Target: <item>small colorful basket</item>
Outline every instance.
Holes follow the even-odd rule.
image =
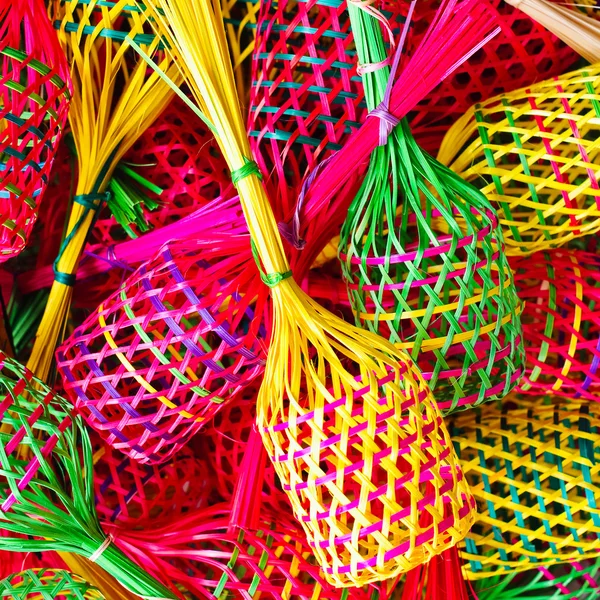
[[[467,577],[475,579],[584,560],[597,560],[600,543],[600,417],[593,403],[554,397],[546,401],[534,400],[506,400],[503,407],[485,405],[477,415],[465,413],[457,417],[452,429],[453,440],[466,476],[478,505],[478,517],[465,542],[462,552]]]
[[[592,235],[600,231],[600,184],[597,171],[600,149],[600,66],[590,66],[492,99],[474,106],[453,126],[444,139],[438,158],[467,180],[478,186],[498,210],[509,255],[530,254],[536,251],[561,246],[580,236]]]
[[[21,2],[4,2],[0,9],[0,174],[0,263],[17,256],[24,248],[35,223],[66,122],[71,96],[71,84],[67,62],[50,23],[49,23],[42,0],[32,0]]]
[[[104,600],[105,596],[99,591],[79,576],[64,570],[44,569],[30,569],[12,575],[0,581],[0,598],[15,600]]]
[[[216,242],[202,243],[198,240],[176,241],[166,244],[153,259],[144,264],[79,327],[57,351],[57,367],[63,378],[64,391],[86,418],[87,423],[111,445],[144,464],[164,462],[179,449],[231,399],[264,370],[266,341],[269,329],[264,317],[269,292],[261,284],[253,262],[248,238],[224,239],[224,248],[218,249]]]
[[[513,389],[523,374],[524,358],[521,335],[520,306],[504,250],[502,235],[494,210],[481,193],[422,150],[413,137],[407,119],[393,125],[381,117],[381,111],[387,109],[388,84],[395,74],[384,65],[387,56],[378,20],[370,13],[352,3],[349,8],[352,25],[356,32],[357,56],[360,63],[372,63],[378,69],[363,76],[370,115],[381,118],[380,144],[373,153],[362,185],[350,207],[340,235],[339,255],[342,271],[357,324],[387,338],[398,348],[411,354],[428,381],[440,409],[446,414],[504,396]]]
[[[600,401],[600,318],[597,310],[600,300],[600,256],[582,251],[562,248],[532,254],[527,257],[513,257],[510,262],[519,296],[524,301],[523,330],[527,360],[526,374],[517,388],[518,392],[535,396],[556,394],[562,397],[579,398]]]

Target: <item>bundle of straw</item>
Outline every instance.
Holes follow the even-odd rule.
[[[129,35],[145,48],[146,52],[162,57],[161,67],[177,81],[178,71],[160,49],[160,42],[156,36],[147,32],[146,17],[126,0],[107,2],[100,0],[53,0],[50,5],[50,13],[71,66],[74,91],[69,121],[77,151],[79,177],[64,239],[54,266],[55,278],[28,365],[42,380],[47,377],[56,345],[63,332],[75,281],[74,275],[87,235],[103,202],[107,200],[107,187],[115,166],[144,130],[158,116],[172,96],[170,89],[157,74],[149,71],[143,61],[137,61],[125,39]]]
[[[500,407],[485,405],[476,417],[465,413],[457,417],[453,430],[453,440],[479,508],[478,518],[467,538],[461,554],[466,563],[465,570],[469,578],[476,579],[586,559],[597,560],[600,541],[600,417],[594,405],[584,401],[566,400],[556,397],[542,403],[538,398],[530,401],[512,399]]]
[[[562,397],[581,398],[600,401],[600,318],[597,309],[600,298],[600,256],[582,251],[563,248],[535,253],[528,257],[514,257],[510,262],[515,275],[515,282],[520,298],[524,301],[523,326],[527,364],[526,374],[517,388],[518,392],[537,396],[555,393]]]
[[[0,581],[0,597],[15,600],[104,600],[105,596],[99,591],[79,576],[64,570],[44,569],[29,569],[12,575]]]
[[[447,413],[505,396],[518,382],[523,372],[523,355],[519,314],[521,310],[505,255],[502,236],[494,210],[478,190],[461,179],[421,149],[412,136],[407,121],[403,120],[397,127],[389,127],[381,137],[380,146],[374,151],[363,183],[350,208],[341,233],[340,259],[357,323],[387,338],[399,348],[410,352],[428,380],[440,408]],[[386,54],[381,30],[376,18],[358,5],[350,4],[349,11],[356,38],[358,61],[379,67],[363,76],[369,111],[381,118],[386,106],[389,71],[384,65]]]
[[[269,293],[259,282],[247,236],[225,238],[222,243],[216,237],[203,242],[197,239],[170,242],[161,248],[154,259],[145,263],[78,328],[57,351],[57,367],[63,378],[64,390],[94,429],[111,445],[141,462],[158,463],[166,460],[181,447],[235,395],[264,370],[267,328],[263,318]]]
[[[147,598],[172,598],[171,594],[119,551],[101,529],[93,503],[93,481],[91,444],[80,418],[71,416],[73,409],[68,403],[54,395],[44,384],[18,363],[3,356],[0,363],[0,385],[4,397],[0,405],[0,526],[6,533],[0,540],[0,550],[32,552],[54,550],[63,553],[77,553],[104,569],[134,593]]]
[[[561,246],[580,236],[592,235],[600,230],[600,184],[596,167],[600,154],[600,146],[597,142],[600,129],[600,68],[595,66],[571,72],[555,79],[537,83],[529,88],[499,96],[471,108],[449,131],[440,149],[438,158],[467,180],[478,186],[498,209],[508,253],[526,255],[536,251]]]
[[[274,216],[260,179],[259,167],[252,161],[238,101],[219,8],[209,0],[200,0],[192,4],[181,0],[151,0],[149,12],[192,91],[203,117],[211,122],[236,184],[258,259],[264,269],[263,279],[270,288],[273,307],[273,332],[263,383],[258,397],[257,422],[272,461],[329,582],[337,586],[360,585],[396,576],[460,541],[472,523],[472,501],[457,464],[446,428],[425,382],[409,358],[380,337],[351,326],[325,310],[303,293],[292,277]]]
[[[173,460],[159,466],[142,465],[108,446],[102,446],[102,455],[94,466],[94,489],[96,501],[96,510],[101,523],[115,523],[127,529],[142,528],[152,529],[157,521],[168,519],[175,520],[176,516],[206,507],[212,491],[211,485],[213,478],[206,463],[185,449]]]
[[[592,16],[577,10],[575,6],[570,7],[566,4],[545,0],[506,0],[508,4],[512,5],[552,32],[591,63],[600,62],[600,30],[598,20]]]
[[[71,98],[71,84],[66,60],[45,13],[43,2],[39,0],[28,2],[3,2],[0,8],[0,171],[0,263],[15,256],[22,251],[34,226],[65,124]]]

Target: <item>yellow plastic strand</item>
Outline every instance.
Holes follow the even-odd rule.
[[[237,89],[240,97],[247,101],[249,93],[248,84],[248,76],[251,71],[247,64],[251,58],[255,42],[257,18],[261,3],[257,0],[245,2],[238,0],[222,0],[221,4],[233,65]]]
[[[69,121],[77,149],[79,173],[75,199],[84,197],[84,204],[74,201],[68,220],[66,240],[55,267],[60,276],[53,283],[46,308],[38,330],[28,366],[40,379],[47,379],[57,341],[63,335],[72,294],[72,283],[69,278],[76,270],[89,228],[92,224],[115,166],[144,130],[155,120],[171,99],[172,92],[159,75],[148,70],[147,65],[138,58],[125,40],[127,34],[138,40],[148,54],[157,54],[161,68],[173,79],[178,80],[179,74],[167,54],[160,50],[158,37],[149,33],[146,17],[127,0],[119,0],[111,3],[97,0],[52,0],[49,11],[70,63],[74,90]]]
[[[257,407],[259,429],[283,485],[329,582],[337,586],[363,585],[395,576],[423,563],[463,539],[473,522],[472,500],[457,463],[445,425],[425,381],[406,354],[378,336],[345,323],[304,294],[292,277],[275,219],[251,156],[228,50],[220,6],[211,0],[150,0],[145,3],[203,113],[211,123],[237,188],[255,248],[265,273],[264,280],[272,287],[273,325],[271,345]]]

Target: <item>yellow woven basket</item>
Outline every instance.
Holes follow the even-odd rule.
[[[508,254],[526,254],[562,245],[578,237],[592,234],[600,231],[600,65],[594,65],[512,93],[499,96],[471,108],[448,132],[440,150],[439,159],[469,181],[480,187],[497,208],[501,219]]]
[[[485,404],[477,416],[470,412],[461,414],[454,423],[453,439],[466,476],[478,505],[477,521],[466,540],[462,555],[469,578],[476,579],[493,575],[589,558],[598,558],[600,547],[600,417],[594,403],[556,398],[544,404],[537,397],[534,401],[507,400],[502,408]]]

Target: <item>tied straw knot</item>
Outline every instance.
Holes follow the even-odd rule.
[[[96,192],[77,195],[73,197],[73,202],[82,206],[86,209],[82,216],[75,225],[72,231],[61,244],[58,255],[53,266],[55,281],[69,287],[73,287],[76,282],[76,275],[58,270],[58,264],[67,247],[79,229],[83,224],[85,218],[90,211],[96,213],[100,209],[104,202],[109,202],[112,197],[112,192],[107,191],[103,193]]]
[[[109,534],[95,552],[89,557],[89,562],[96,563],[112,543],[113,543],[114,539],[112,534]]]
[[[265,273],[262,269],[259,256],[254,241],[251,239],[251,247],[253,256],[259,271],[261,280],[270,288],[274,288],[283,281],[293,276],[293,273],[291,269],[285,272]]]
[[[243,156],[244,164],[243,166],[235,170],[231,171],[231,178],[234,185],[237,185],[238,182],[252,175],[257,176],[259,180],[263,181],[263,177],[258,165],[255,161]]]

